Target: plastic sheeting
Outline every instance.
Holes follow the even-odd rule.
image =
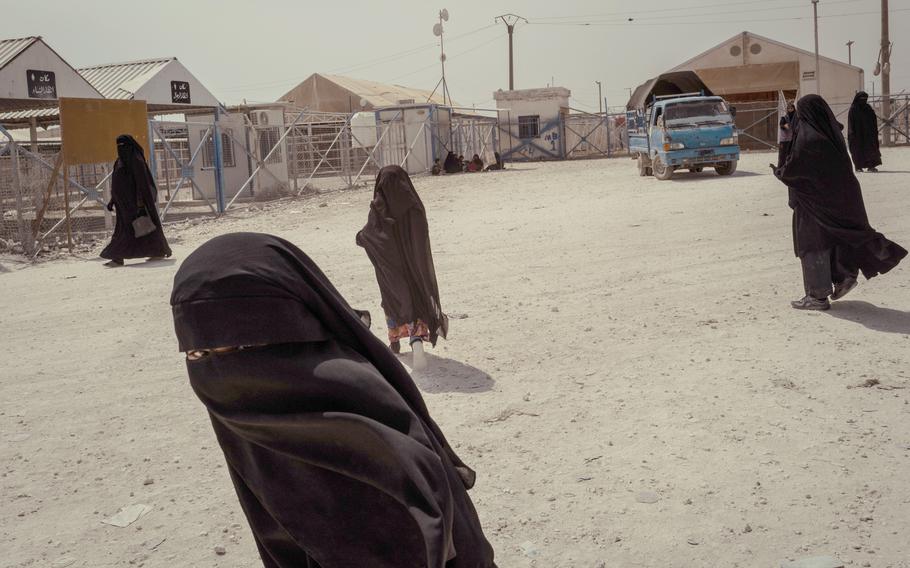
[[[648,104],[653,101],[655,97],[688,93],[702,93],[708,97],[714,94],[697,73],[690,71],[680,71],[662,74],[637,87],[627,105],[627,110],[631,110],[643,108]]]
[[[773,92],[795,90],[799,89],[799,62],[793,61],[780,63],[745,65],[730,67],[700,69],[695,72],[716,94],[723,95],[762,92]]]

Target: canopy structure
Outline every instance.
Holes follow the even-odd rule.
[[[39,36],[0,40],[0,123],[21,122],[28,124],[33,116],[56,114],[57,101],[61,97],[104,98],[97,90]]]
[[[707,96],[714,94],[696,73],[689,71],[680,71],[661,74],[636,88],[627,104],[627,110],[643,108],[657,97],[671,95],[676,95],[688,93],[700,93]]]
[[[62,90],[59,73],[57,77],[57,97],[42,100],[40,104],[12,107],[0,105],[0,110],[9,110],[0,114],[0,124],[16,127],[34,124],[49,126],[59,122],[58,97],[99,98],[121,100],[146,100],[148,111],[153,114],[182,113],[194,110],[214,108],[220,104],[212,93],[174,57],[138,61],[101,65],[74,70],[66,64],[71,76],[67,75],[68,88]],[[3,80],[0,76],[0,85],[4,85]],[[78,90],[72,85],[81,86]]]
[[[409,104],[430,104],[445,105],[441,91],[436,92],[397,85],[391,85],[336,75],[326,75],[314,73],[298,85],[283,95],[279,101],[290,103],[297,107],[320,112],[341,112],[348,113]],[[451,106],[453,101],[448,101]]]

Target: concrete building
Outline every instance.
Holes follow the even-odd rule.
[[[499,90],[494,93],[500,124],[499,140],[503,161],[515,161],[561,159],[565,157],[564,133],[564,118],[568,116],[570,91],[562,87],[550,87],[507,91]]]

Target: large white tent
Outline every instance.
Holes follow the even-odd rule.
[[[444,104],[442,92],[438,90],[435,94],[431,91],[396,85],[392,85],[337,75],[326,75],[314,73],[281,97],[279,101],[291,103],[297,107],[319,112],[337,112],[348,113],[409,104]],[[452,106],[452,101],[447,101]]]
[[[816,81],[816,63],[814,53],[745,31],[675,67],[671,71],[691,70],[696,72],[713,91],[732,101],[743,100],[764,100],[769,94],[773,98],[781,91],[801,94],[820,94],[831,104],[836,106],[850,103],[857,91],[863,89],[864,73],[861,68],[823,56],[819,57],[819,81]]]
[[[807,94],[821,94],[838,114],[846,112],[857,91],[864,89],[864,73],[861,68],[820,55],[817,70],[815,53],[749,32],[745,31],[674,67],[671,71],[694,71],[714,93],[722,96],[738,108],[737,123],[748,135],[740,138],[745,147],[766,147],[776,142],[777,124],[776,110],[779,93],[791,100]]]

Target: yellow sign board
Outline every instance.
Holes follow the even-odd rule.
[[[65,164],[70,165],[111,162],[117,159],[116,137],[122,134],[128,134],[134,137],[143,148],[148,158],[148,121],[146,101],[67,98],[59,99],[62,142],[62,150]]]

